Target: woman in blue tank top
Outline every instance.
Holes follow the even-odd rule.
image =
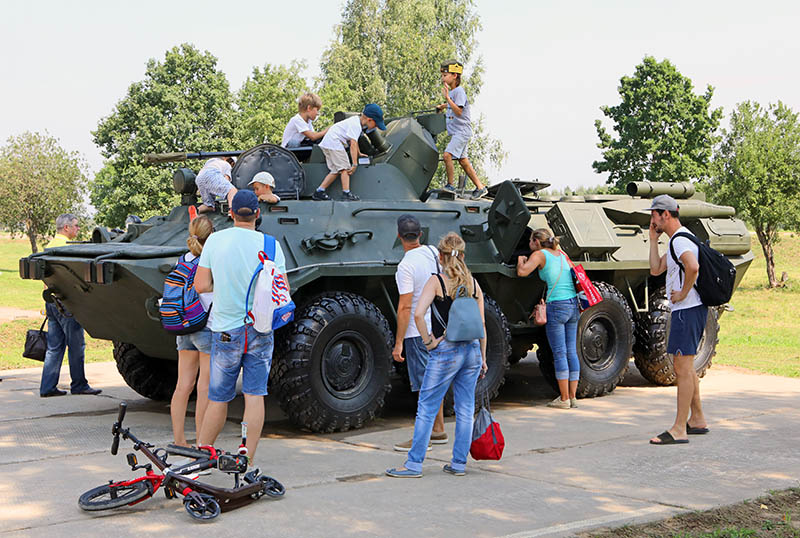
[[[565,409],[577,407],[576,394],[580,371],[580,364],[577,352],[577,326],[579,315],[578,299],[566,255],[558,249],[559,241],[549,230],[542,228],[534,231],[530,239],[531,256],[519,256],[517,267],[517,274],[524,277],[537,270],[541,280],[545,282],[547,291],[545,296],[547,317],[547,322],[545,328],[549,344],[553,353],[556,378],[561,395],[547,405],[551,407]]]

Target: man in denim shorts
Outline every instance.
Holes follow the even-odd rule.
[[[432,275],[439,272],[437,249],[420,243],[422,233],[420,224],[417,218],[409,214],[403,214],[397,220],[398,237],[404,250],[405,254],[398,266],[395,277],[399,294],[397,313],[397,329],[393,357],[396,362],[406,361],[412,392],[419,392],[428,360],[428,351],[422,340],[415,324],[411,318],[423,288]],[[431,443],[445,444],[449,441],[444,429],[443,409],[441,405],[432,430]],[[412,440],[394,445],[394,450],[404,452],[410,451]],[[430,333],[430,312],[426,316],[426,323]]]
[[[650,207],[651,215],[649,234],[650,251],[649,255],[650,271],[653,276],[666,272],[666,290],[671,308],[670,328],[666,352],[672,356],[677,380],[677,417],[671,428],[650,440],[651,444],[660,445],[689,443],[688,434],[704,434],[709,432],[702,408],[698,378],[693,363],[699,343],[704,332],[708,311],[694,286],[699,273],[698,247],[686,237],[672,237],[679,232],[692,233],[679,222],[679,206],[675,199],[667,195],[661,195],[654,198]],[[658,255],[658,238],[665,232],[681,264],[676,263],[669,254],[669,244],[665,255]]]
[[[195,278],[195,287],[199,293],[221,290],[215,293],[211,323],[212,339],[210,365],[209,403],[198,440],[200,445],[213,445],[225,422],[228,404],[236,395],[235,388],[240,370],[242,371],[244,400],[244,420],[248,425],[247,448],[251,463],[255,454],[264,420],[264,404],[273,351],[273,333],[263,334],[244,322],[248,304],[252,305],[252,291],[248,297],[248,286],[259,261],[258,253],[263,250],[264,236],[254,228],[260,212],[256,195],[251,190],[240,190],[233,198],[230,213],[235,226],[210,235],[203,249]],[[285,274],[285,255],[276,241],[275,262],[279,272]]]

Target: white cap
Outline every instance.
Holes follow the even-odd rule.
[[[248,186],[256,182],[264,184],[269,186],[273,188],[275,187],[275,182],[274,178],[270,172],[262,171],[258,172],[248,184]]]

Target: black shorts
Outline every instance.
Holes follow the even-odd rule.
[[[705,328],[708,312],[708,307],[704,305],[700,305],[686,309],[679,310],[671,312],[671,322],[667,348],[667,353],[675,355],[696,355],[698,346],[703,334]]]

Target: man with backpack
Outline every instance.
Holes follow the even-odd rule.
[[[680,224],[679,217],[679,205],[675,199],[667,195],[661,195],[654,198],[650,207],[651,217],[649,232],[650,251],[649,256],[650,274],[656,276],[666,272],[666,290],[671,308],[670,330],[668,335],[667,352],[672,356],[677,379],[677,413],[675,422],[670,429],[651,439],[650,443],[655,445],[684,444],[689,442],[687,434],[701,434],[708,433],[707,423],[702,410],[698,378],[693,363],[699,343],[704,332],[708,310],[695,286],[701,269],[699,261],[701,245],[691,232]],[[659,255],[658,239],[663,232],[670,237],[667,254]],[[711,269],[703,267],[704,272]]]
[[[247,448],[251,463],[255,454],[264,420],[264,397],[267,393],[267,386],[273,351],[273,333],[261,334],[245,320],[254,296],[249,290],[254,271],[261,263],[259,256],[266,244],[265,235],[256,230],[256,220],[260,213],[257,196],[251,190],[239,190],[232,199],[230,214],[234,222],[233,227],[213,233],[206,242],[201,255],[194,282],[198,293],[220,290],[215,296],[211,321],[212,343],[210,364],[209,403],[198,439],[198,445],[213,445],[225,422],[228,404],[236,395],[235,387],[240,370],[243,370],[244,420],[248,425]],[[285,276],[285,257],[279,243],[275,240],[274,261],[277,272]]]

